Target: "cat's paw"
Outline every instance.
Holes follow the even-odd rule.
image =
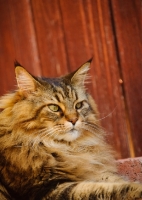
[[[122,196],[124,200],[133,200],[138,199],[136,200],[140,199],[139,200],[142,198],[142,184],[132,183],[127,183],[129,184],[124,184],[120,190],[121,196]]]

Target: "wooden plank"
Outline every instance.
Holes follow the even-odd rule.
[[[61,17],[60,8],[58,2],[58,0],[50,0],[46,1],[42,0],[32,0],[32,6],[35,25],[36,32],[37,36],[38,46],[40,55],[42,71],[43,72],[43,76],[51,77],[56,76],[60,76],[67,73],[68,71],[68,59],[66,55],[66,48],[64,38],[64,32]]]
[[[86,3],[84,5],[83,1],[78,1],[72,0],[74,1],[69,0],[69,1],[60,0],[60,7],[62,16],[63,24],[65,35],[65,40],[67,48],[67,55],[68,55],[70,71],[73,70],[74,70],[84,62],[85,62],[93,56],[93,51],[90,51],[89,44],[91,42],[88,37],[88,31],[86,25],[85,13],[84,10]]]
[[[141,93],[142,83],[142,77],[141,79],[142,73],[142,29],[141,25],[142,17],[142,4],[141,0],[137,0],[135,1],[131,0],[127,1],[119,0],[112,0],[112,9],[114,17],[114,22],[118,44],[119,60],[122,73],[123,77],[124,87],[124,93],[126,100],[125,105],[130,128],[130,137],[134,144],[135,156],[141,156],[142,154],[142,113],[142,97]]]
[[[119,83],[120,76],[118,66],[112,27],[111,20],[111,15],[109,7],[109,1],[95,1],[91,0],[85,1],[68,1],[60,0],[60,6],[62,15],[63,25],[65,33],[65,38],[70,69],[74,70],[78,66],[93,55],[94,55],[91,72],[92,78],[90,89],[91,93],[95,98],[100,110],[101,114],[100,118],[106,118],[102,122],[102,124],[108,132],[108,138],[109,142],[113,144],[118,153],[118,157],[126,157],[130,156],[128,140],[127,135],[127,130],[124,111],[123,102],[123,97],[121,91],[121,87]],[[108,118],[104,116],[109,115]],[[113,112],[113,114],[109,113]]]
[[[14,69],[13,64],[14,59],[12,54],[14,54],[14,42],[11,36],[10,37],[11,29],[10,18],[9,13],[9,9],[7,9],[7,5],[4,0],[0,0],[0,58],[1,56],[0,63],[0,73],[1,77],[0,82],[1,87],[0,88],[0,95],[1,95],[6,92],[10,89],[12,89],[13,86],[15,82],[14,81],[14,72],[15,71],[9,70],[13,68]]]
[[[104,73],[106,80],[107,88],[104,87],[102,91],[99,92],[105,92],[107,89],[107,93],[105,94],[105,98],[103,99],[104,107],[106,106],[105,103],[107,98],[108,98],[109,106],[110,110],[111,110],[115,109],[113,114],[109,121],[106,121],[106,127],[109,127],[108,123],[109,124],[113,127],[112,132],[113,130],[113,135],[109,138],[114,146],[121,155],[123,157],[129,157],[131,154],[131,150],[129,145],[128,136],[127,134],[128,130],[126,124],[126,122],[124,108],[123,96],[121,88],[119,81],[121,79],[121,75],[119,71],[118,60],[117,54],[116,52],[115,39],[113,29],[110,6],[109,1],[105,1],[105,3],[101,1],[98,0],[98,13],[100,24],[100,32],[102,44],[102,53],[99,55],[103,56],[104,68],[105,68]]]
[[[0,63],[1,85],[0,94],[2,94],[9,90],[13,88],[15,84],[14,65],[14,60],[16,59],[31,72],[36,75],[41,75],[39,58],[36,44],[36,40],[35,35],[29,1],[22,0],[20,1],[16,0],[10,1],[11,0],[3,1],[5,0],[0,0],[0,45],[0,54],[1,58]]]

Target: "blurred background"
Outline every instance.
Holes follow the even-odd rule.
[[[107,139],[117,151],[117,158],[136,157],[142,156],[142,0],[19,0],[0,0],[0,96],[11,90],[15,89],[16,84],[14,70],[14,62],[16,58],[32,75],[52,77],[64,75],[74,70],[93,56],[90,73],[91,77],[91,82],[88,87],[98,106],[100,113],[100,121],[107,133]]]

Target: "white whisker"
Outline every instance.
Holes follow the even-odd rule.
[[[86,122],[83,124],[93,128],[94,129],[103,133],[103,131],[98,125],[87,122]]]
[[[36,132],[37,136],[34,138],[34,142],[33,145],[37,144],[38,143],[42,141],[40,140],[42,140],[46,137],[48,136],[50,139],[55,133],[56,132],[60,131],[59,130],[59,128],[57,127],[53,127],[49,129],[47,128],[45,128],[41,130]]]
[[[94,124],[89,123],[85,122],[83,122],[81,126],[81,128],[86,130],[96,135],[97,135],[98,138],[102,137],[102,136],[104,133],[104,131],[96,125]]]
[[[109,113],[109,114],[104,117],[101,118],[95,121],[100,121],[106,118],[111,115],[112,115],[112,113],[116,110],[117,106],[113,109],[113,111]]]
[[[42,140],[43,139],[48,136],[51,137],[52,137],[56,130],[57,132],[58,130],[58,128],[53,128],[53,130],[48,131],[48,130],[43,133],[44,135],[41,136]]]

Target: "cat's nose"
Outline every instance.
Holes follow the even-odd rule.
[[[74,126],[75,125],[78,119],[77,117],[73,118],[72,118],[67,121],[71,122]]]

